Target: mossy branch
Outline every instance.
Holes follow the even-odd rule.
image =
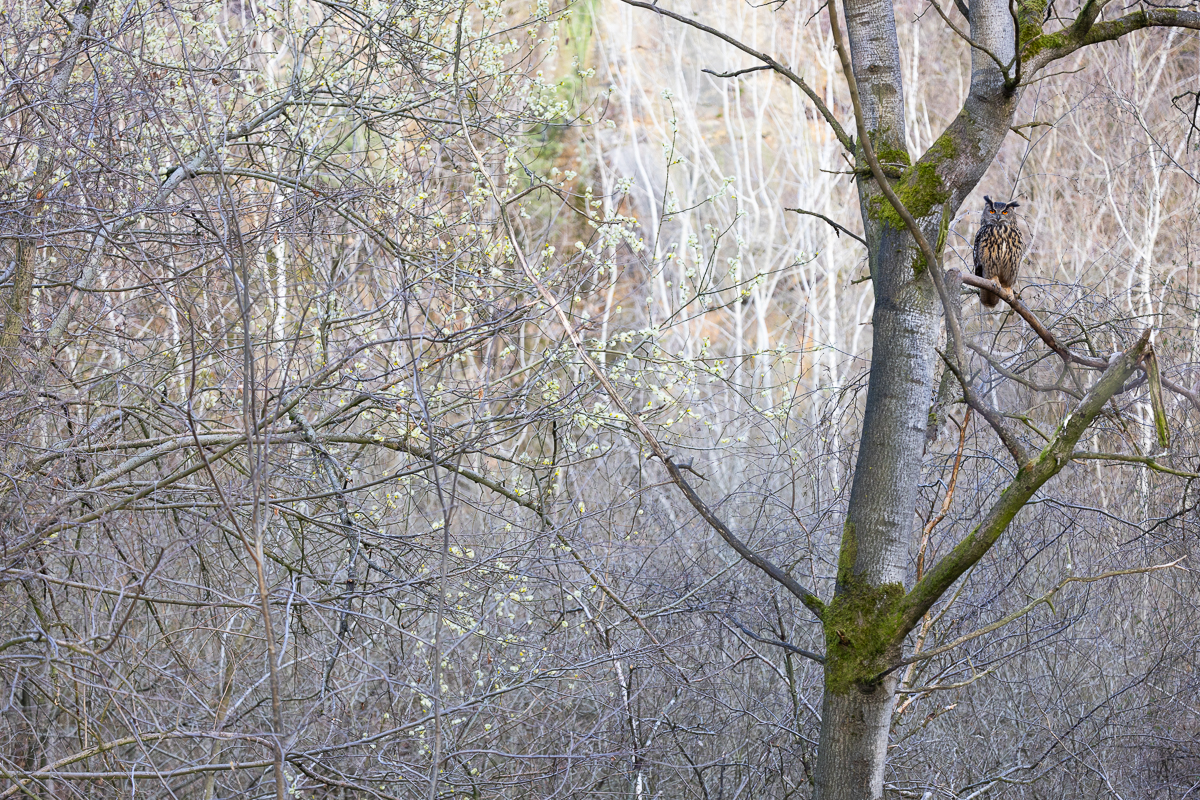
[[[1158,446],[1165,449],[1170,447],[1170,437],[1166,409],[1162,394],[1162,380],[1156,353],[1153,348],[1148,352],[1144,362],[1144,368],[1147,379]]]
[[[1016,477],[988,511],[980,524],[918,582],[902,601],[901,622],[895,635],[897,644],[917,625],[922,617],[943,594],[971,567],[977,563],[1006,530],[1010,522],[1040,488],[1072,459],[1075,446],[1104,406],[1120,389],[1137,368],[1150,347],[1151,329],[1147,329],[1130,349],[1114,356],[1108,367],[1092,388],[1063,420],[1055,434],[1037,457],[1020,468]]]
[[[1084,47],[1118,39],[1137,30],[1153,27],[1175,27],[1200,30],[1200,12],[1184,9],[1156,8],[1142,9],[1114,20],[1096,22],[1105,3],[1091,1],[1086,3],[1070,27],[1032,38],[1023,45],[1023,54],[1029,65],[1027,74],[1031,76],[1050,63],[1067,56]]]
[[[1156,458],[1149,456],[1131,455],[1127,454],[1084,451],[1072,453],[1072,460],[1101,460],[1140,465],[1157,472],[1192,479],[1200,479],[1200,473],[1176,469],[1160,463]]]
[[[1085,37],[1089,32],[1101,13],[1108,0],[1086,0],[1071,27],[1071,35],[1078,38]]]

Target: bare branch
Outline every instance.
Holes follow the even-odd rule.
[[[785,210],[818,218],[829,224],[839,236],[842,231],[865,246],[867,246],[866,240],[823,214],[818,213],[799,208],[794,208],[788,207]]]
[[[716,72],[706,68],[700,72],[712,75],[719,78],[731,78],[750,73],[766,70],[773,69],[770,65],[762,65],[753,67],[727,72]]]
[[[957,648],[967,642],[986,634],[1000,629],[1031,612],[1039,606],[1045,604],[1053,608],[1053,598],[1064,588],[1073,583],[1090,583],[1124,575],[1144,574],[1178,567],[1187,557],[1182,557],[1172,562],[1145,567],[1111,571],[1092,576],[1071,576],[1062,580],[1048,592],[1022,607],[983,627],[963,635],[944,645],[902,659],[896,668],[912,663],[927,660]]]
[[[818,654],[803,649],[789,643],[781,640],[762,637],[756,634],[733,616],[728,617],[745,635],[758,642],[782,648],[790,652],[801,656],[818,663],[824,663],[826,659]]]

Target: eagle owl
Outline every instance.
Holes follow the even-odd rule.
[[[1019,206],[1016,202],[995,202],[985,195],[985,207],[981,213],[980,227],[974,241],[974,263],[976,276],[996,280],[1001,286],[1011,289],[1016,282],[1019,264],[1026,247],[1025,237],[1017,225],[1015,209]],[[995,307],[1000,298],[993,292],[980,290],[980,302],[987,307]]]

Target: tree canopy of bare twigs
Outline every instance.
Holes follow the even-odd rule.
[[[9,0],[0,24],[0,797],[742,798],[1188,797],[1200,783],[1196,559],[1200,337],[1196,242],[1200,241],[1200,139],[1189,99],[1200,87],[1200,10],[1146,5],[881,2],[689,3],[404,0],[43,5]],[[1019,199],[1031,245],[1018,287],[994,313],[980,309],[970,247],[982,195]]]

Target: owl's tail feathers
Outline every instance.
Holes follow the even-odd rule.
[[[999,302],[1000,298],[999,295],[987,290],[981,289],[979,297],[981,304],[986,307],[991,308],[995,307]]]

